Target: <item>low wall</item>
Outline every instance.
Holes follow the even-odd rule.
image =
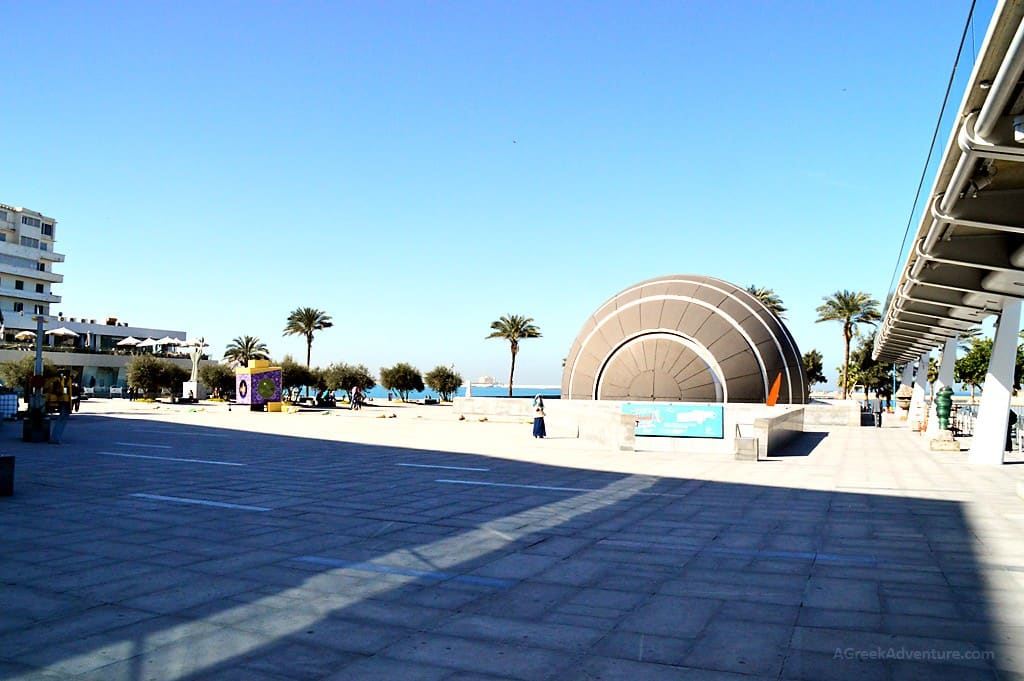
[[[635,436],[635,418],[622,413],[622,401],[561,400],[545,400],[547,436],[555,438],[578,438],[603,448],[624,450],[735,455],[738,438],[758,438],[760,455],[764,456],[786,444],[804,429],[804,405],[781,405],[772,407],[752,404],[726,404],[724,412],[724,437],[720,439]],[[532,398],[454,398],[453,411],[467,418],[526,423],[533,419]]]
[[[545,424],[548,437],[559,438],[578,438],[603,447],[631,450],[633,446],[634,420],[621,414],[621,402],[577,401],[550,399],[544,402],[546,416]],[[532,398],[456,397],[453,401],[454,412],[467,418],[485,418],[489,420],[526,423],[533,420]]]
[[[753,436],[757,442],[757,458],[766,457],[784,447],[798,437],[804,432],[805,418],[805,412],[804,408],[797,408],[779,415],[756,418],[753,423]]]
[[[833,400],[835,401],[820,402],[816,401],[803,406],[804,412],[804,427],[805,431],[826,430],[831,426],[846,426],[861,427],[861,407],[859,403],[851,400]]]

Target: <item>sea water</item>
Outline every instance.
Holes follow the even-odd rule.
[[[560,386],[530,386],[518,387],[513,384],[513,397],[524,398],[531,398],[539,394],[548,399],[556,399],[560,397]],[[508,387],[499,385],[487,386],[473,385],[472,390],[472,397],[508,397]],[[378,385],[366,392],[367,397],[376,400],[387,400],[389,391]],[[407,397],[411,400],[422,400],[427,397],[435,399],[439,397],[435,391],[428,389],[422,391],[411,391]],[[466,387],[462,386],[454,393],[454,397],[465,397]],[[336,399],[342,399],[344,395],[343,391],[335,391]],[[395,392],[391,391],[392,397],[397,398]]]

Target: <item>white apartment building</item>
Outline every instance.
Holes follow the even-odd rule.
[[[64,262],[65,256],[54,251],[57,221],[36,211],[0,203],[0,310],[3,314],[3,336],[0,340],[0,362],[15,361],[34,351],[33,334],[18,336],[23,331],[37,332],[38,317],[43,319],[43,356],[56,366],[69,368],[86,386],[95,387],[98,391],[126,385],[125,367],[131,357],[131,350],[119,347],[116,343],[130,336],[139,339],[168,337],[185,340],[185,331],[132,326],[113,317],[97,319],[67,315],[60,308],[61,297],[52,292],[51,285],[63,283],[63,276],[53,271],[54,264]],[[167,358],[183,367],[190,367],[192,363],[181,354]],[[52,336],[45,331],[60,328],[70,331],[77,335]]]
[[[17,316],[30,320],[33,315],[50,315],[50,306],[60,302],[62,298],[51,291],[52,284],[63,282],[63,275],[53,272],[53,264],[64,261],[64,256],[54,251],[56,220],[35,211],[0,203],[0,307],[8,327],[21,326],[14,321]],[[23,328],[30,328],[34,324],[25,324]]]

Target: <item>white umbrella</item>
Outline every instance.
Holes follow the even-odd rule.
[[[79,334],[65,327],[58,327],[58,328],[45,331],[45,334],[50,335],[66,337],[78,337]]]
[[[187,340],[178,344],[181,347],[208,347],[208,345],[203,338],[198,339]]]
[[[152,347],[157,345],[157,341],[150,338],[146,338],[136,344],[136,347]]]
[[[35,332],[29,330],[25,330],[15,334],[14,338],[18,340],[30,340],[35,338],[36,336]]]
[[[170,345],[179,345],[183,342],[181,339],[177,339],[166,336],[162,338],[155,341],[154,344],[159,346]]]
[[[141,341],[131,336],[129,336],[116,343],[117,346],[134,346],[138,345]]]

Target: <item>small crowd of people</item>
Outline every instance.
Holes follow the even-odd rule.
[[[138,387],[132,386],[127,386],[124,391],[125,397],[131,401],[136,401],[140,396],[140,391]]]

